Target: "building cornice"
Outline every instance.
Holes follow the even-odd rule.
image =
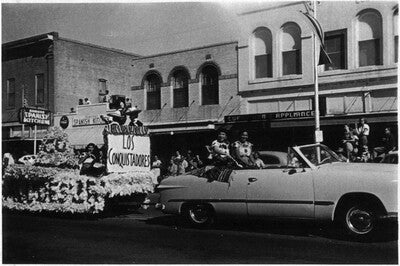
[[[230,42],[226,42],[209,45],[192,48],[179,50],[163,53],[146,56],[144,56],[133,60],[139,60],[152,58],[162,56],[173,54],[181,53],[198,50],[210,48],[220,46],[231,44],[238,44],[238,41],[228,41]]]

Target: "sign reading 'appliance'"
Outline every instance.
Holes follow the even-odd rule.
[[[315,113],[313,110],[307,110],[305,111],[298,111],[286,112],[266,113],[258,114],[238,115],[226,116],[224,117],[225,123],[234,122],[243,122],[264,121],[271,121],[275,120],[292,119],[309,118],[314,117]]]
[[[19,114],[19,122],[23,124],[36,125],[43,125],[50,126],[51,122],[51,112],[48,110],[39,109],[35,108],[25,107],[20,109]]]

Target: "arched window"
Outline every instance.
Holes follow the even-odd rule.
[[[160,109],[161,107],[161,89],[160,91],[161,85],[161,78],[156,74],[151,74],[146,77],[145,83],[145,87],[147,94],[147,109],[149,110]]]
[[[393,16],[393,25],[394,43],[394,62],[397,63],[398,61],[398,8],[396,8],[396,9]]]
[[[202,105],[206,105],[217,104],[219,103],[219,88],[218,75],[218,71],[215,66],[210,65],[203,67],[201,74],[202,96]]]
[[[284,75],[297,74],[301,74],[302,71],[301,66],[301,30],[296,24],[292,23],[288,23],[281,27],[282,32],[281,39],[282,61],[282,74]]]
[[[188,105],[188,77],[187,73],[181,70],[177,70],[173,75],[173,81],[172,79],[173,85],[173,106],[174,108],[187,107]]]
[[[254,31],[253,36],[254,62],[255,78],[259,78],[272,77],[272,37],[271,33],[268,29],[264,28],[259,28]]]
[[[369,10],[362,13],[358,16],[358,30],[359,66],[381,65],[382,63],[381,49],[382,31],[382,20],[380,14],[375,11]]]

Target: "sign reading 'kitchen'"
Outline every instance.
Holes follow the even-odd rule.
[[[23,124],[36,125],[43,125],[50,126],[51,122],[51,112],[48,110],[39,109],[35,108],[25,107],[20,109],[19,114],[19,122]]]

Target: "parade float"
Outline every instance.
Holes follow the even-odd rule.
[[[103,212],[106,208],[108,202],[116,202],[120,197],[125,199],[134,197],[144,199],[143,195],[153,192],[154,186],[152,182],[153,175],[150,169],[150,143],[147,128],[110,124],[105,126],[103,133],[105,146],[103,150],[106,154],[106,161],[98,167],[100,173],[95,176],[81,174],[78,156],[74,152],[69,143],[67,134],[61,129],[57,127],[50,128],[39,147],[39,152],[33,165],[11,165],[3,169],[2,191],[3,207],[7,209],[35,212],[50,212],[96,214]]]

